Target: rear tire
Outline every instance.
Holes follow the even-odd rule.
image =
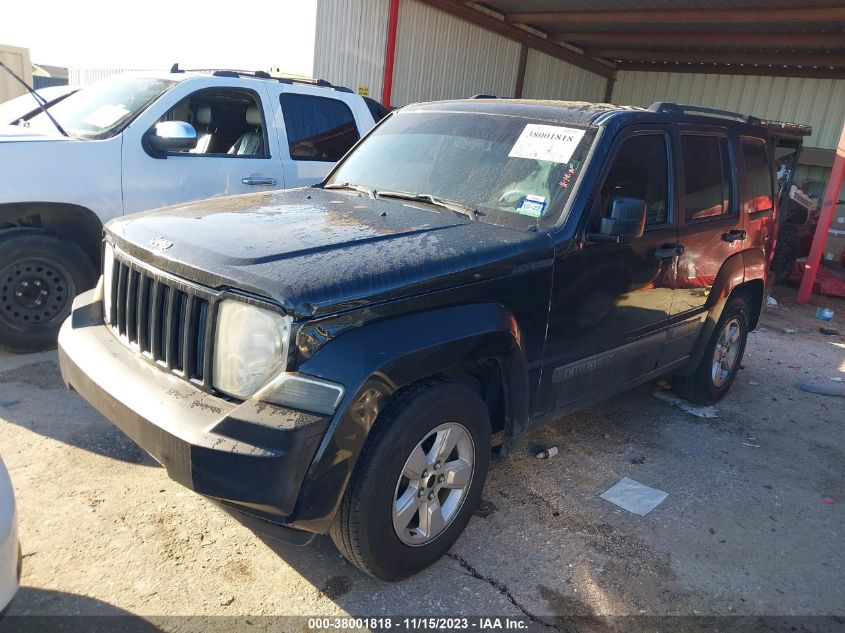
[[[61,325],[70,313],[73,299],[77,294],[92,287],[96,282],[96,272],[92,263],[79,247],[46,231],[34,229],[13,229],[0,234],[0,349],[13,352],[33,352],[54,348]]]
[[[749,313],[747,302],[741,296],[729,299],[715,328],[705,347],[701,360],[692,374],[672,376],[673,388],[680,396],[693,403],[705,405],[713,404],[719,401],[726,395],[740,368],[747,340]]]
[[[331,539],[346,558],[365,573],[386,581],[396,581],[420,572],[443,556],[462,533],[479,503],[490,460],[490,420],[484,403],[477,393],[464,384],[427,381],[412,386],[397,394],[380,415],[367,440],[330,532]],[[448,444],[457,441],[452,450]]]

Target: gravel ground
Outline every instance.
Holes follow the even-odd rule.
[[[486,485],[483,506],[447,557],[422,574],[400,584],[386,584],[365,576],[343,560],[326,537],[300,549],[260,538],[204,499],[170,481],[158,465],[76,395],[63,389],[54,353],[0,357],[0,444],[16,490],[24,558],[23,585],[10,614],[264,615],[493,614],[528,615],[543,626],[558,627],[566,616],[645,615],[845,615],[845,556],[843,522],[845,443],[845,398],[804,393],[793,386],[800,381],[843,387],[845,375],[845,337],[820,335],[813,307],[792,304],[793,290],[779,289],[780,306],[766,309],[762,327],[750,337],[742,372],[714,419],[700,419],[654,397],[652,383],[533,432],[528,442],[558,445],[561,454],[545,462],[524,454],[493,466]],[[667,500],[645,517],[633,515],[598,497],[624,475],[669,493]],[[845,301],[823,299],[841,323],[845,317]],[[176,619],[165,629],[181,630]]]

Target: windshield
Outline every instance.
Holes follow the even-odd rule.
[[[142,76],[120,75],[89,86],[70,96],[50,108],[50,113],[70,136],[86,139],[103,139],[115,135],[139,113],[176,83],[168,80]],[[55,132],[56,128],[45,114],[41,113],[30,120],[27,126],[38,131]]]
[[[588,149],[595,136],[595,130],[571,127],[515,116],[472,113],[410,111],[396,113],[383,123],[342,162],[327,181],[326,185],[352,184],[387,192],[400,192],[429,195],[442,200],[457,202],[478,210],[478,217],[481,221],[519,228],[525,228],[558,217],[573,188]]]

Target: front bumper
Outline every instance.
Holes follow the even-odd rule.
[[[258,401],[234,402],[209,394],[180,379],[161,370],[119,341],[103,323],[101,304],[91,291],[76,298],[71,315],[64,324],[59,335],[59,356],[62,375],[67,386],[76,391],[162,465],[173,480],[240,513],[282,525],[290,523],[302,482],[331,419]],[[279,537],[296,542],[308,542],[310,535],[277,533]]]

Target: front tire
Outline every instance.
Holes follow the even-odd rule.
[[[673,388],[677,393],[690,402],[705,405],[715,404],[726,395],[740,368],[747,340],[749,308],[746,301],[740,297],[734,297],[729,300],[704,350],[701,360],[693,374],[673,376]]]
[[[35,352],[55,347],[59,329],[70,312],[73,299],[79,293],[92,287],[96,281],[95,269],[89,259],[75,244],[65,241],[46,231],[34,229],[12,229],[0,235],[0,349],[13,352]]]
[[[383,411],[371,432],[348,486],[330,533],[331,538],[344,556],[365,573],[387,581],[396,581],[417,573],[440,559],[460,536],[479,503],[490,460],[490,421],[484,402],[474,390],[463,384],[429,381],[412,386],[397,394]]]

